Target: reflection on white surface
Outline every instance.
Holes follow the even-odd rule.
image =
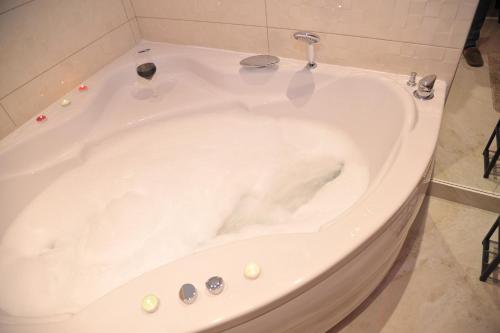
[[[309,68],[305,67],[304,69],[295,73],[292,78],[287,89],[286,95],[293,104],[298,107],[305,105],[309,101],[313,94],[315,90],[315,84],[313,74]]]

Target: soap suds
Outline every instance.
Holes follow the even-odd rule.
[[[85,150],[82,156],[84,163],[62,175],[34,199],[10,226],[0,244],[0,309],[17,316],[41,316],[76,312],[113,289],[148,271],[201,249],[231,241],[275,233],[314,232],[350,207],[366,189],[368,182],[368,169],[359,152],[348,136],[330,126],[311,121],[253,115],[249,113],[233,112],[194,115],[158,122],[117,135]]]

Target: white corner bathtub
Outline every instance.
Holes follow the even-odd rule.
[[[305,61],[285,59],[275,68],[253,70],[241,68],[239,62],[246,54],[212,49],[144,42],[104,68],[85,82],[89,91],[73,91],[66,96],[72,103],[65,107],[55,103],[42,112],[48,119],[42,123],[32,119],[0,142],[0,272],[4,286],[0,295],[0,332],[223,332],[323,332],[337,324],[364,300],[381,281],[395,260],[424,197],[432,168],[433,154],[439,131],[445,95],[445,83],[437,80],[435,98],[424,102],[414,98],[406,76],[323,64],[312,70],[304,69]],[[44,207],[40,198],[54,184],[81,167],[96,148],[105,143],[109,148],[129,141],[149,152],[148,147],[184,134],[173,125],[163,132],[155,126],[186,117],[198,117],[216,112],[231,115],[241,114],[264,117],[264,123],[305,122],[337,130],[352,142],[349,151],[355,150],[365,166],[366,186],[357,194],[348,182],[322,198],[324,210],[316,210],[303,229],[289,226],[285,218],[276,229],[262,224],[256,233],[243,235],[208,233],[209,243],[195,243],[190,250],[160,264],[151,265],[121,280],[116,276],[107,276],[110,288],[97,291],[76,306],[68,300],[80,291],[62,292],[57,289],[83,279],[76,270],[66,275],[54,272],[43,265],[65,248],[64,237],[47,245],[46,230],[39,226],[47,222],[56,223],[58,230],[72,230],[66,218],[73,206],[72,198],[93,201],[99,192],[86,196],[85,184],[67,183]],[[147,88],[140,88],[135,70],[137,50],[151,48],[158,70],[153,82],[158,96],[149,96]],[[142,217],[148,214],[146,202],[143,210],[133,211],[136,203],[133,198],[117,209],[128,223],[125,238],[132,242],[144,231],[140,227]],[[134,256],[133,246],[128,243],[112,243],[123,227],[119,216],[108,230],[112,237],[103,241],[102,251],[112,250]],[[179,288],[186,283],[192,283],[198,290],[197,300],[188,306],[179,299]],[[218,296],[207,294],[204,282],[211,276],[221,276],[226,286]],[[240,143],[238,137],[252,137],[242,131],[233,135],[221,149],[241,144],[237,151],[243,158],[253,142]],[[142,299],[149,293],[160,299],[159,308],[153,314],[141,310]],[[262,272],[255,280],[244,277],[244,268],[248,263],[257,263]],[[221,193],[220,201],[224,201],[224,187],[214,192],[207,185],[193,193],[208,191],[214,207],[219,203],[213,197]],[[127,139],[135,132],[153,133],[154,142]],[[19,228],[26,209],[38,203],[40,210]],[[129,178],[135,175],[108,174],[96,172],[113,186],[113,179]],[[191,234],[172,229],[165,241],[172,243],[177,234],[190,240]],[[306,140],[299,132],[288,130],[281,134],[291,140]],[[167,200],[174,207],[180,204],[174,192]],[[311,143],[328,152],[327,141]],[[253,128],[256,141],[262,134],[260,125]],[[98,187],[102,179],[81,178],[82,183],[95,181]],[[226,130],[223,122],[213,128],[214,133]],[[177,141],[172,151],[186,153]],[[235,164],[234,168],[244,168],[254,162],[245,160],[244,165]],[[185,145],[195,150],[205,143],[194,141],[193,146]],[[229,176],[238,170],[220,168]],[[303,174],[297,171],[292,178],[299,181]],[[169,154],[160,162],[169,167]],[[110,150],[106,150],[100,158],[105,162]],[[208,209],[202,205],[185,210]],[[202,225],[192,227],[194,236]],[[91,280],[85,288],[93,288],[95,281]],[[174,174],[166,186],[177,181]],[[169,246],[163,248],[167,259]]]

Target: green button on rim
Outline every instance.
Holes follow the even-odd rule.
[[[153,313],[154,312],[158,309],[159,305],[159,298],[156,296],[151,294],[144,297],[142,303],[142,308],[145,312],[149,313]]]

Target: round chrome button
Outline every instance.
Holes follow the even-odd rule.
[[[224,287],[224,282],[222,278],[217,276],[215,276],[208,279],[205,284],[207,289],[210,294],[214,295],[218,295],[223,291]]]
[[[245,67],[254,68],[262,68],[274,66],[280,62],[280,60],[278,57],[270,55],[254,55],[256,56],[251,56],[240,61],[240,65]]]
[[[190,304],[194,303],[198,295],[197,291],[194,285],[190,284],[185,284],[180,288],[179,293],[179,298],[186,304]]]

